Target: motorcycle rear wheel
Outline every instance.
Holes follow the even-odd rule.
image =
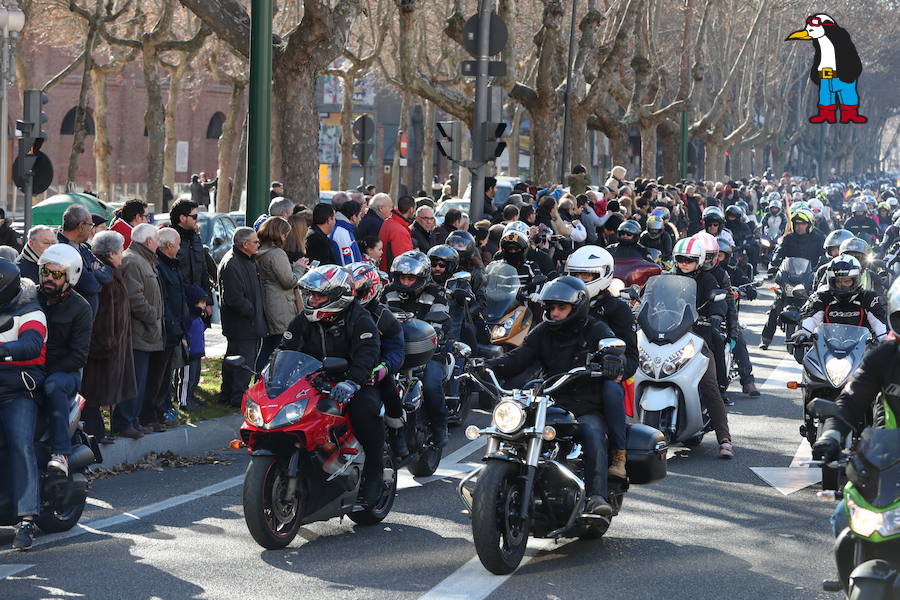
[[[245,520],[250,534],[258,544],[267,549],[277,549],[284,548],[293,541],[300,527],[304,492],[302,482],[298,482],[297,495],[292,499],[285,497],[288,479],[285,467],[273,456],[253,457],[247,469],[243,489],[243,504]]]
[[[517,568],[524,555],[530,531],[530,515],[524,520],[520,515],[524,481],[519,475],[519,465],[501,461],[490,461],[479,476],[473,493],[472,522],[473,539],[479,559],[487,570],[498,575],[509,574]]]
[[[433,475],[438,468],[442,457],[443,449],[430,443],[430,434],[426,429],[424,442],[418,449],[414,457],[407,466],[408,471],[415,477],[427,477]]]
[[[351,520],[360,525],[364,526],[377,524],[387,517],[392,507],[396,497],[397,487],[397,470],[394,464],[392,455],[386,447],[384,451],[383,461],[384,469],[386,470],[390,469],[392,476],[390,483],[385,482],[382,489],[382,494],[375,506],[358,511],[353,512],[348,515]]]
[[[78,522],[82,514],[86,504],[86,499],[75,505],[70,506],[65,510],[60,512],[55,510],[43,513],[35,517],[35,522],[44,533],[55,533],[67,531],[73,528]]]

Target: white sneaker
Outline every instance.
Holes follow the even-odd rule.
[[[48,469],[53,469],[61,472],[64,476],[68,477],[68,460],[66,456],[62,454],[52,454],[47,466]]]
[[[719,457],[722,459],[729,459],[733,458],[735,454],[732,443],[729,441],[725,441],[720,444],[720,448]]]

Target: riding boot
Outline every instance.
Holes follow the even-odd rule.
[[[387,435],[390,448],[394,458],[401,460],[405,458],[409,455],[409,451],[406,442],[403,430],[403,420],[391,417],[385,417],[385,422],[388,427]]]
[[[624,479],[626,478],[626,472],[625,465],[626,467],[627,450],[612,450],[611,454],[612,461],[608,469],[608,475]]]

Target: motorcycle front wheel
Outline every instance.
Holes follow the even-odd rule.
[[[530,514],[524,520],[521,516],[521,503],[524,493],[524,480],[520,476],[520,466],[515,463],[500,461],[490,461],[479,476],[473,493],[472,520],[473,539],[479,559],[487,570],[498,575],[509,574],[517,568],[524,555],[530,531]]]
[[[297,491],[294,497],[288,497],[287,491],[289,479],[285,467],[273,456],[253,457],[247,469],[243,489],[243,504],[245,520],[251,535],[258,544],[267,549],[280,549],[291,543],[299,530],[302,514],[301,508],[303,495],[302,482],[298,482]]]

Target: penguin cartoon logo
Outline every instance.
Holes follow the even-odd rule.
[[[857,83],[862,70],[862,64],[856,49],[848,32],[837,24],[831,16],[822,13],[807,17],[805,28],[790,34],[785,40],[812,40],[815,52],[810,71],[810,80],[819,86],[818,103],[818,114],[809,118],[809,123],[836,123],[840,111],[840,123],[867,123],[867,118],[859,114],[859,99],[857,89]]]

